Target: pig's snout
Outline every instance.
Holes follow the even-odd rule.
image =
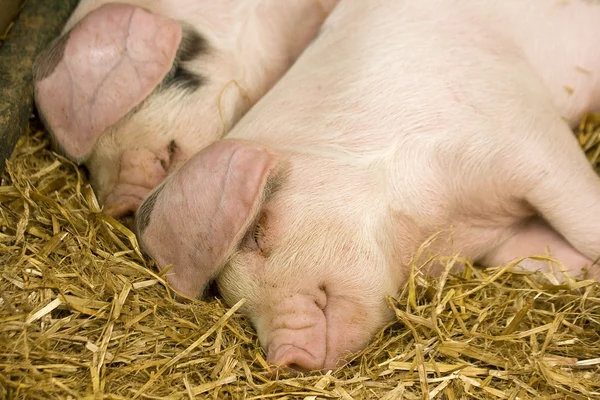
[[[314,370],[321,370],[323,365],[320,359],[313,354],[309,353],[306,349],[300,348],[289,344],[285,344],[277,347],[275,351],[268,350],[271,355],[267,360],[269,362],[277,365],[291,368],[292,370],[304,373],[308,373]]]
[[[267,351],[267,361],[281,367],[287,367],[300,372],[319,371],[324,372],[335,369],[349,356],[366,345],[374,331],[380,327],[380,321],[375,322],[380,313],[376,312],[369,314],[366,309],[357,305],[344,296],[332,296],[324,290],[320,290],[315,293],[291,295],[286,298],[274,308],[274,314],[266,325],[267,332],[264,336],[259,333],[266,341],[264,345]],[[262,326],[258,324],[259,331]]]
[[[158,185],[167,177],[166,167],[168,160],[164,160],[148,149],[137,149],[126,151],[122,154],[118,180],[115,186],[107,193],[103,202],[105,213],[113,217],[118,218],[134,214],[142,202],[154,187]]]
[[[304,296],[294,296],[286,299],[277,307],[269,328],[270,332],[268,336],[267,353],[267,361],[279,366],[289,367],[304,372],[323,369],[325,367],[326,351],[327,321],[323,310],[326,300],[324,295],[319,300]]]

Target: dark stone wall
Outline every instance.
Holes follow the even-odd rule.
[[[52,39],[58,35],[79,0],[26,0],[24,7],[18,16],[13,26],[9,31],[4,42],[0,48],[0,175],[4,172],[6,159],[10,156],[18,139],[25,127],[31,114],[33,105],[33,86],[32,67],[35,57]]]

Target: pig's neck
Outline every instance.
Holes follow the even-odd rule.
[[[289,1],[273,0],[260,0],[253,4],[248,12],[247,21],[240,28],[239,36],[243,41],[239,55],[240,65],[244,66],[242,85],[252,102],[257,101],[268,90],[273,86],[309,44],[317,34],[325,19],[339,0],[293,0]]]

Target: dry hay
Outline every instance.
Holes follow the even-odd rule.
[[[307,399],[324,398],[347,399],[469,399],[526,399],[600,398],[600,287],[592,281],[572,281],[567,285],[542,284],[539,276],[511,271],[507,268],[485,270],[470,268],[456,276],[450,273],[435,281],[412,278],[405,295],[389,302],[396,312],[397,321],[381,331],[371,345],[346,366],[325,375],[274,378],[247,319],[218,300],[182,304],[171,299],[153,265],[140,255],[134,236],[118,222],[102,214],[81,169],[49,150],[48,139],[33,120],[28,133],[23,137],[8,164],[0,191],[0,397],[10,399],[66,399],[70,398],[141,399],[233,398],[260,399]],[[600,116],[583,123],[579,137],[593,164],[600,164]]]

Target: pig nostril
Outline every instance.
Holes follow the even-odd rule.
[[[267,361],[291,371],[301,372],[306,374],[322,368],[322,361],[318,358],[314,356],[306,349],[289,344],[285,344],[273,351],[268,351]]]

